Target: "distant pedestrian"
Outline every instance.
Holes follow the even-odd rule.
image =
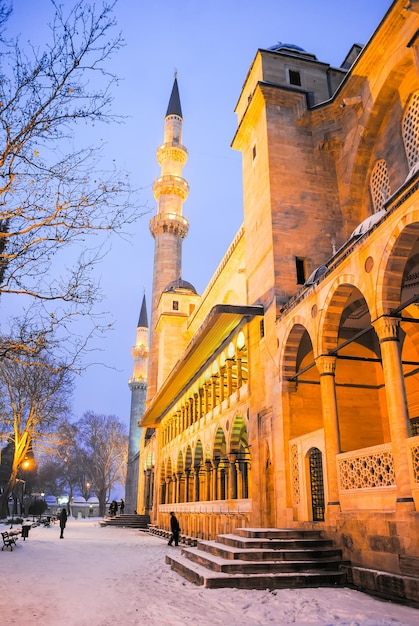
[[[60,538],[64,538],[64,537],[63,533],[66,526],[67,520],[67,512],[65,508],[63,508],[60,513],[59,517],[60,531]]]
[[[169,514],[171,515],[170,520],[171,533],[172,533],[168,543],[169,546],[171,546],[174,540],[175,546],[178,546],[179,538],[180,528],[178,520],[175,515],[173,511]]]
[[[124,512],[125,504],[123,499],[121,497],[120,506],[120,514],[122,515]]]

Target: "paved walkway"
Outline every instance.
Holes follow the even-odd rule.
[[[264,591],[227,589],[213,590],[193,585],[172,571],[165,563],[165,554],[182,548],[168,547],[166,541],[136,530],[107,527],[100,527],[97,520],[74,520],[70,518],[61,541],[58,524],[31,529],[27,541],[19,539],[17,548],[12,551],[6,550],[0,553],[0,622],[1,626],[114,626],[260,626],[284,624],[299,624],[353,626],[376,626],[415,625],[419,623],[419,610],[383,602],[348,589],[317,589]]]

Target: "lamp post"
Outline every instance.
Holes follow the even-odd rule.
[[[19,506],[18,507],[17,514],[19,515],[23,515],[23,505],[25,496],[26,482],[24,479],[16,478],[16,483],[21,486],[18,490],[17,495],[17,502]]]

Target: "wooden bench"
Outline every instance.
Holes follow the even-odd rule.
[[[13,532],[11,533],[7,531],[5,531],[1,533],[3,539],[3,543],[2,550],[3,551],[5,547],[10,547],[11,551],[13,550],[13,545],[17,546],[16,545],[16,542],[18,538],[18,534],[17,532]]]

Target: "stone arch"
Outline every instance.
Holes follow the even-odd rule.
[[[194,467],[196,467],[202,463],[204,458],[203,453],[203,448],[201,439],[198,439],[195,446],[195,450],[193,462]]]
[[[214,473],[215,479],[213,487],[213,499],[218,500],[225,500],[228,493],[228,464],[226,438],[225,435],[224,430],[219,426],[216,431],[213,444],[213,455]]]
[[[387,402],[385,391],[379,341],[371,322],[371,304],[356,283],[347,276],[342,276],[333,286],[326,301],[320,332],[322,349],[320,354],[334,357],[333,361],[318,361],[323,373],[334,372],[333,384],[336,396],[337,428],[340,451],[349,451],[383,444],[390,440]]]
[[[225,458],[227,450],[226,445],[226,439],[225,434],[223,429],[219,426],[215,434],[213,444],[213,458]]]
[[[281,370],[283,379],[289,379],[297,373],[298,355],[299,349],[303,335],[308,332],[305,326],[302,322],[293,319],[293,324],[289,331],[288,335],[283,343],[284,348],[281,357]]]
[[[353,276],[346,275],[342,275],[335,281],[326,297],[319,328],[320,342],[319,348],[321,354],[326,354],[336,348],[338,343],[339,330],[343,311],[354,289],[359,290]]]
[[[231,430],[230,437],[230,447],[229,445],[230,452],[238,452],[241,442],[245,441],[247,446],[247,430],[246,425],[242,416],[238,414],[234,419]]]
[[[305,325],[294,319],[294,324],[290,330],[284,348],[282,369],[287,380],[294,384],[288,385],[283,385],[282,396],[284,421],[287,425],[285,430],[290,439],[306,435],[322,427],[322,411],[320,393],[319,374],[315,362],[314,348],[311,335]]]
[[[371,109],[368,111],[362,127],[363,131],[358,138],[352,137],[353,142],[352,151],[354,162],[347,163],[346,172],[350,179],[345,181],[348,189],[347,197],[352,199],[352,213],[358,223],[367,217],[373,212],[368,182],[377,157],[375,149],[376,138],[380,136],[380,128],[386,120],[390,106],[392,110],[393,116],[398,116],[400,121],[400,142],[401,140],[401,126],[405,103],[400,100],[400,87],[405,80],[409,70],[413,71],[411,62],[405,55],[387,68],[388,74],[383,73],[380,77],[381,86],[375,85],[376,91]],[[369,84],[367,80],[359,85],[360,93],[364,90],[363,101],[371,100],[372,94],[369,93]],[[407,158],[404,165],[400,160],[399,167],[404,167],[405,171],[401,173],[401,178],[405,178],[408,172]],[[356,224],[348,224],[348,231],[352,231]]]
[[[178,452],[176,468],[176,472],[183,472],[184,468],[184,459],[183,454],[181,450],[178,451]]]
[[[234,498],[244,499],[249,497],[250,487],[250,480],[251,458],[248,442],[248,434],[246,424],[242,415],[237,415],[234,420],[232,425],[230,437],[230,462],[233,466],[230,473],[230,480],[234,482],[234,486],[230,486],[230,493]]]
[[[377,317],[390,314],[401,306],[401,297],[404,282],[407,278],[407,272],[409,268],[409,259],[418,254],[419,228],[419,210],[416,210],[405,216],[405,219],[399,222],[389,239],[385,255],[380,265],[377,282]]]
[[[188,445],[186,451],[185,455],[184,470],[189,469],[192,467],[192,463],[193,457],[192,450],[190,445]]]

